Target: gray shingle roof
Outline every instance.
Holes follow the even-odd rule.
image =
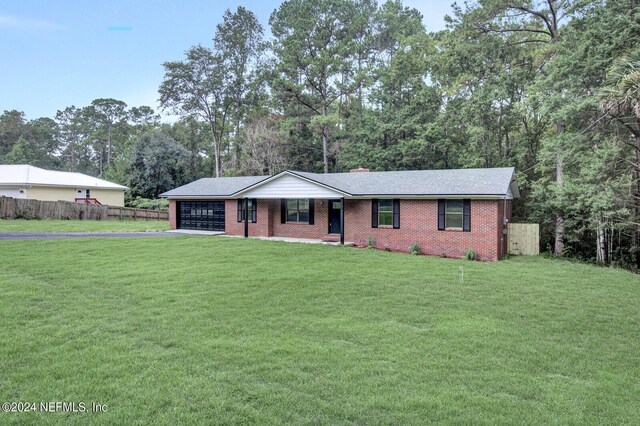
[[[314,181],[354,196],[382,196],[386,195],[403,196],[449,196],[454,195],[503,196],[508,194],[511,183],[515,178],[513,166],[503,168],[488,168],[406,171],[344,173],[323,174],[293,171],[288,172]],[[164,197],[229,197],[270,177],[268,176],[249,176],[242,177],[204,178],[161,194]],[[515,191],[514,196],[518,198],[517,186],[512,186]]]
[[[507,193],[514,173],[514,167],[506,168],[490,168],[435,170],[372,172],[321,174],[302,172],[291,172],[308,178],[353,195],[497,195],[503,195]]]
[[[230,196],[234,193],[261,181],[270,176],[245,176],[242,177],[203,178],[190,183],[160,194],[161,197],[185,197],[189,196],[200,197],[221,197]]]

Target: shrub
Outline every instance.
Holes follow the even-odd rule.
[[[130,200],[128,204],[129,208],[130,207],[155,210],[164,211],[168,211],[168,199],[151,199],[143,198],[138,196],[134,199]]]
[[[420,245],[418,242],[414,242],[409,248],[409,253],[413,255],[419,255],[422,253]]]
[[[472,249],[466,249],[464,252],[464,258],[467,260],[472,261],[479,260],[480,257],[479,256],[478,252]]]
[[[374,237],[369,237],[368,240],[368,248],[375,248],[376,244],[376,241]]]

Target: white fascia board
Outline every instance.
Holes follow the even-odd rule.
[[[513,198],[505,194],[449,194],[445,195],[433,194],[376,194],[368,195],[364,195],[355,195],[348,198],[354,199],[378,199],[382,198],[397,199],[469,199],[501,200],[506,198],[509,199]]]

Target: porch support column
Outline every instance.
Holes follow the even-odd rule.
[[[345,208],[345,201],[343,196],[341,199],[340,220],[340,244],[344,246],[344,220],[345,214],[344,216]]]
[[[249,235],[248,224],[249,213],[248,208],[248,198],[244,198],[244,218],[243,216],[244,222],[244,238],[248,238]]]

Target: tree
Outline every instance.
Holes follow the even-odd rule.
[[[110,165],[114,156],[113,150],[114,146],[113,135],[115,127],[125,125],[127,120],[126,103],[122,101],[110,98],[100,98],[92,101],[90,106],[85,108],[84,112],[89,122],[93,123],[95,129],[93,137],[100,161],[99,168],[99,176],[103,177],[105,168]]]
[[[26,132],[26,121],[24,112],[13,110],[5,110],[1,116],[0,114],[0,162],[2,162],[5,155],[6,155],[12,150],[14,145],[18,142],[19,138]]]
[[[312,115],[311,124],[318,129],[322,140],[323,169],[326,174],[329,170],[329,146],[330,130],[337,124],[338,118],[333,107],[335,102],[356,90],[362,77],[353,66],[359,47],[355,41],[363,29],[355,24],[366,22],[355,18],[361,13],[372,13],[370,1],[328,0],[290,0],[284,2],[270,17],[270,23],[274,37],[275,79],[272,83],[287,99],[292,99]]]
[[[140,196],[146,198],[156,198],[162,193],[185,183],[185,164],[188,157],[188,152],[173,140],[158,131],[152,131],[139,138],[134,147],[129,169],[129,185],[132,196]]]
[[[222,57],[215,54],[209,49],[200,45],[190,48],[187,52],[185,61],[164,62],[165,75],[159,90],[161,107],[180,115],[194,115],[202,118],[208,123],[214,151],[215,163],[215,174],[218,178],[222,173],[222,148],[223,140],[226,134],[231,107],[234,100],[229,90],[229,74]]]
[[[93,127],[88,123],[83,108],[78,108],[73,105],[62,110],[58,110],[55,117],[59,127],[59,148],[60,154],[61,166],[64,170],[85,173],[91,175],[97,175],[99,172],[99,167],[94,164],[94,151],[89,139]]]
[[[245,150],[242,159],[241,168],[242,172],[248,175],[254,174],[259,175],[265,174],[270,175],[276,174],[284,169],[286,163],[279,130],[275,119],[271,117],[261,117],[253,120],[244,127]]]
[[[242,147],[240,141],[240,128],[245,118],[250,105],[249,98],[250,91],[257,89],[259,84],[258,77],[258,65],[263,53],[266,48],[266,44],[263,40],[263,29],[256,17],[252,12],[240,5],[234,13],[227,9],[224,14],[222,23],[217,25],[214,40],[214,49],[221,57],[227,71],[230,75],[229,86],[229,94],[233,100],[234,140],[236,166],[239,167],[242,154]]]
[[[527,0],[492,0],[484,3],[478,9],[466,11],[476,19],[475,28],[485,33],[502,35],[507,36],[516,34],[519,39],[509,39],[506,43],[529,44],[539,44],[546,45],[539,57],[540,61],[538,68],[543,76],[547,70],[548,58],[553,58],[556,54],[556,44],[560,38],[560,30],[563,20],[568,19],[576,12],[578,0],[549,0],[545,1]],[[562,138],[558,137],[564,132],[564,121],[558,117],[555,122],[555,129],[558,143],[556,147],[556,184],[561,189],[564,184],[564,164]],[[565,229],[562,211],[557,211],[554,252],[559,256],[563,254]],[[553,89],[558,99],[562,97],[563,87],[556,85]]]
[[[632,188],[633,198],[630,203],[633,214],[630,222],[635,223],[634,246],[640,247],[640,49],[637,49],[615,60],[608,71],[605,85],[600,92],[602,111],[619,125],[627,133],[619,139],[626,145],[632,149],[631,167],[633,179]]]

